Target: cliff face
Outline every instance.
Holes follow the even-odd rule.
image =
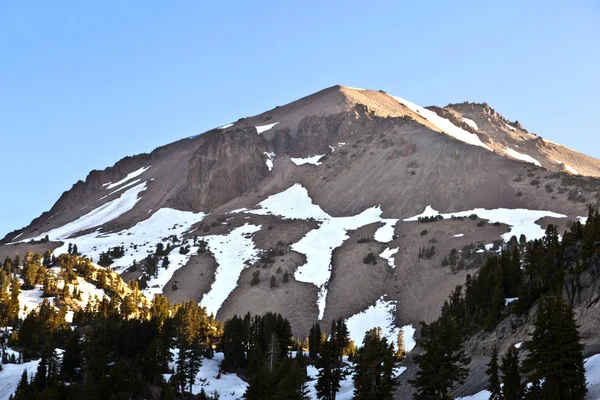
[[[270,146],[262,136],[256,133],[256,128],[249,127],[232,130],[210,132],[201,145],[188,161],[189,169],[187,176],[187,185],[189,193],[189,201],[193,208],[199,210],[209,210],[219,206],[241,195],[257,185],[270,173],[266,161],[270,152]]]

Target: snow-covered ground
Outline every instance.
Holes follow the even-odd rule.
[[[295,164],[299,166],[301,165],[308,164],[316,165],[317,166],[322,164],[318,161],[325,155],[316,155],[311,157],[303,158],[291,158],[291,161]]]
[[[225,235],[216,235],[204,237],[218,264],[215,274],[215,280],[208,292],[204,294],[200,304],[207,308],[207,312],[215,315],[230,294],[237,286],[237,282],[242,271],[247,267],[247,263],[256,260],[258,253],[251,236],[255,232],[260,230],[260,226],[246,224],[233,230],[229,233]]]
[[[146,189],[146,183],[144,182],[133,187],[122,193],[118,198],[106,203],[75,220],[62,226],[43,233],[32,239],[39,240],[48,235],[49,239],[54,241],[63,240],[78,232],[97,227],[102,225],[117,218],[133,208],[139,199],[139,194]]]
[[[340,388],[337,393],[336,398],[338,400],[350,400],[353,398],[354,390],[353,378],[353,374],[349,373],[344,380],[340,382]],[[317,380],[319,370],[310,364],[307,368],[307,374],[309,378],[308,387],[309,391],[308,395],[311,400],[318,400],[317,392],[315,387]],[[353,363],[349,362],[347,357],[344,357],[344,362],[349,366],[345,369],[349,372],[351,371],[354,365]]]
[[[463,129],[455,125],[449,120],[439,116],[434,112],[419,106],[411,102],[396,96],[391,96],[396,100],[410,109],[419,114],[431,123],[450,136],[456,139],[475,146],[479,146],[487,149],[491,151],[491,149],[480,140],[478,136]]]
[[[133,172],[129,173],[126,177],[119,181],[114,183],[110,182],[101,185],[106,187],[106,191],[117,187],[123,184],[124,183],[129,181],[141,175],[142,174],[152,166],[146,166],[148,167],[143,167]]]
[[[139,262],[155,251],[156,245],[168,236],[175,235],[181,241],[176,244],[182,244],[182,237],[193,225],[199,222],[205,217],[205,213],[195,213],[167,208],[163,208],[158,210],[147,219],[138,223],[131,228],[116,232],[107,233],[95,232],[66,240],[64,244],[54,251],[55,256],[67,252],[69,242],[77,246],[79,252],[97,262],[99,258],[100,253],[114,247],[125,246],[125,255],[115,260],[111,267],[118,272],[122,272],[133,264],[134,260]],[[197,249],[193,247],[187,255],[180,255],[177,248],[169,254],[170,265],[167,269],[159,268],[157,277],[153,277],[148,283],[148,289],[144,292],[148,295],[162,292],[162,289],[177,269],[184,265]],[[63,231],[73,231],[65,226],[57,229]]]
[[[396,219],[381,219],[382,210],[378,207],[372,207],[355,216],[343,217],[333,217],[326,213],[317,205],[313,203],[306,189],[299,184],[295,184],[283,192],[270,196],[258,205],[261,208],[254,210],[235,210],[262,215],[276,215],[288,219],[308,219],[312,218],[322,223],[318,228],[310,231],[299,241],[291,245],[292,249],[306,255],[307,261],[304,265],[299,266],[295,273],[296,280],[313,284],[320,288],[318,303],[320,320],[323,316],[326,304],[327,284],[331,274],[330,267],[333,250],[341,245],[349,237],[346,232],[377,222],[381,222],[385,225],[378,229],[374,235],[375,240],[386,243],[392,240],[393,228],[397,221]]]
[[[256,126],[257,132],[259,134],[260,134],[267,131],[271,129],[278,124],[280,123],[278,122],[274,122],[276,123],[268,124],[269,125]]]
[[[273,160],[275,157],[275,153],[273,152],[264,152],[267,158],[265,161],[267,166],[270,172],[273,168],[274,164],[273,165]]]
[[[463,117],[462,118],[462,119],[465,123],[471,127],[476,130],[478,130],[478,125],[473,120]]]
[[[528,155],[520,153],[515,150],[508,148],[505,149],[507,155],[512,158],[526,162],[534,164],[538,166],[542,166],[540,162],[534,158]]]
[[[374,328],[381,328],[383,337],[387,338],[389,342],[393,343],[397,350],[397,341],[400,328],[395,325],[396,301],[386,300],[383,295],[376,303],[365,310],[346,319],[351,341],[352,339],[357,347],[361,347],[365,333]],[[411,325],[407,325],[402,328],[405,350],[410,351],[414,348],[415,344],[414,336],[415,330]]]
[[[398,253],[399,249],[400,248],[396,248],[390,249],[392,248],[388,247],[379,255],[382,258],[387,260],[388,264],[391,268],[395,268],[395,260],[394,255]]]
[[[36,285],[33,289],[29,290],[21,289],[19,296],[19,304],[20,308],[19,315],[20,318],[25,318],[29,312],[39,307],[39,305],[44,301],[43,292],[43,285]],[[104,290],[98,288],[81,277],[77,276],[77,284],[68,284],[69,290],[72,294],[75,288],[75,286],[81,295],[81,299],[77,302],[83,307],[92,299],[96,297],[101,300],[106,295]],[[64,286],[64,280],[61,279],[57,280],[57,289],[61,291]],[[55,267],[50,269],[51,273],[52,271],[57,278],[60,268]],[[47,297],[46,299],[53,305],[55,301],[55,297]],[[21,285],[23,282],[21,279]]]
[[[223,353],[216,352],[212,359],[202,358],[202,365],[198,374],[196,375],[195,382],[192,387],[192,392],[195,396],[200,393],[203,388],[206,394],[211,395],[216,391],[220,396],[220,400],[236,400],[242,398],[247,388],[248,384],[241,379],[235,374],[231,374],[221,373],[221,377],[217,378],[219,374],[219,367],[224,358]],[[177,348],[170,351],[174,355],[173,360],[168,366],[176,372],[176,362],[178,354]],[[168,381],[171,376],[170,374],[165,374],[164,377]]]
[[[513,235],[519,238],[521,234],[524,234],[528,240],[540,239],[544,236],[545,232],[540,225],[534,222],[544,217],[566,218],[566,215],[555,213],[551,211],[546,211],[522,209],[508,209],[502,208],[489,210],[480,208],[460,212],[441,214],[428,205],[423,213],[410,218],[404,219],[405,222],[418,221],[418,217],[429,217],[441,215],[445,218],[451,218],[452,216],[461,217],[467,217],[472,214],[476,214],[480,218],[489,220],[489,224],[497,222],[509,225],[510,229],[508,233],[503,234],[502,237],[507,242]]]
[[[8,400],[15,392],[24,370],[26,370],[29,377],[31,378],[36,372],[40,360],[36,360],[20,364],[3,364],[0,373],[0,400]]]
[[[579,172],[569,165],[567,164],[565,164],[565,167],[567,170],[569,172],[576,175],[580,175]]]

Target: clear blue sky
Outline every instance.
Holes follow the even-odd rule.
[[[597,0],[422,1],[174,1],[34,1],[0,0],[0,145],[2,160],[0,211],[0,236],[25,225],[51,206],[65,190],[92,170],[108,167],[124,156],[150,151],[156,147],[271,108],[335,84],[385,90],[424,106],[463,101],[485,101],[509,119],[519,119],[528,130],[600,158],[598,119],[600,115],[600,4]]]

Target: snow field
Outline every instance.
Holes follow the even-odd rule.
[[[520,153],[512,149],[506,147],[505,151],[508,156],[515,159],[533,164],[541,167],[541,163],[539,161],[532,157],[528,155]]]
[[[133,187],[122,193],[118,198],[106,203],[75,220],[62,226],[43,233],[32,239],[39,240],[48,235],[49,239],[53,241],[64,240],[76,233],[85,230],[101,226],[117,218],[132,209],[139,200],[139,194],[146,189],[146,183],[144,182]]]
[[[485,148],[486,149],[492,151],[489,147],[482,142],[477,135],[464,130],[462,128],[458,127],[451,122],[449,120],[439,116],[434,112],[396,96],[391,96],[400,103],[404,105],[413,111],[419,114],[442,131],[452,137],[465,143]]]
[[[266,125],[258,126],[255,127],[257,131],[258,134],[262,134],[262,133],[267,131],[271,129],[278,124],[280,123],[278,122],[277,122],[270,124]]]
[[[387,300],[382,296],[376,303],[365,310],[352,316],[346,320],[351,339],[357,347],[361,347],[365,333],[374,328],[381,328],[383,337],[387,338],[389,342],[394,343],[394,346],[397,350],[397,340],[400,328],[395,325],[396,302]],[[410,351],[415,347],[414,335],[415,329],[410,325],[402,327],[405,350]]]
[[[221,377],[217,379],[219,372],[219,367],[224,359],[223,353],[215,352],[213,359],[203,358],[200,370],[196,376],[195,381],[192,387],[192,394],[196,395],[200,393],[203,388],[207,395],[212,395],[215,391],[219,393],[221,400],[236,400],[242,398],[248,386],[249,385],[235,374],[221,373]],[[172,349],[173,359],[169,364],[169,368],[176,372],[176,362],[178,355],[178,349]],[[168,381],[172,374],[163,374],[164,378]]]
[[[307,164],[317,165],[316,166],[323,164],[322,163],[318,161],[323,157],[324,157],[324,153],[323,155],[318,155],[312,156],[305,158],[290,158],[293,163],[299,166]]]
[[[522,209],[508,209],[502,208],[489,210],[480,208],[461,212],[441,214],[428,205],[423,213],[410,218],[404,219],[405,222],[411,222],[418,221],[418,217],[428,217],[441,215],[445,218],[458,217],[467,217],[472,214],[476,214],[480,218],[489,220],[489,223],[499,222],[508,225],[510,228],[509,232],[502,235],[503,240],[508,241],[513,235],[519,238],[521,234],[524,234],[528,240],[541,239],[545,233],[544,229],[534,222],[544,217],[562,218],[566,218],[566,215],[555,213],[551,211],[546,211]]]
[[[460,118],[465,122],[465,123],[471,127],[476,130],[478,130],[478,126],[477,125],[473,120],[463,117]]]
[[[147,166],[149,167],[143,167],[133,172],[129,173],[126,177],[119,181],[114,183],[110,182],[104,184],[101,186],[106,186],[106,190],[109,190],[117,187],[128,181],[137,177],[144,173],[147,170],[152,166]]]
[[[203,238],[207,242],[210,249],[217,262],[218,266],[215,272],[215,280],[208,292],[203,295],[200,305],[207,308],[207,314],[216,314],[229,295],[237,287],[237,283],[242,271],[246,268],[248,263],[257,259],[258,251],[255,247],[251,235],[259,230],[260,226],[246,224],[233,230],[229,233],[225,235],[219,235],[207,236]]]
[[[110,247],[125,246],[125,255],[115,260],[111,267],[118,272],[122,272],[132,265],[134,261],[141,261],[150,254],[154,253],[156,246],[162,239],[172,235],[176,236],[180,240],[177,244],[186,244],[183,240],[183,234],[189,230],[193,225],[201,221],[207,214],[182,211],[169,208],[163,208],[158,210],[147,219],[138,223],[131,228],[116,232],[107,233],[93,232],[89,234],[66,240],[63,245],[55,250],[53,254],[58,255],[67,252],[69,243],[77,245],[79,252],[97,262],[101,252],[106,252]],[[176,247],[169,255],[170,266],[166,269],[158,268],[158,277],[152,277],[148,283],[148,288],[143,292],[151,297],[154,293],[162,293],[162,289],[170,279],[178,268],[184,265],[197,249],[193,247],[187,255],[181,255]]]
[[[296,280],[313,284],[320,288],[318,300],[319,320],[323,317],[326,304],[327,284],[331,274],[330,267],[333,250],[338,247],[348,238],[347,231],[357,229],[363,226],[378,222],[384,223],[383,227],[379,228],[375,234],[375,240],[386,243],[392,240],[394,228],[397,220],[381,218],[382,210],[378,207],[372,207],[355,216],[345,217],[333,217],[326,213],[317,205],[313,203],[306,189],[299,184],[295,184],[283,192],[270,196],[259,204],[260,209],[242,211],[259,215],[274,215],[289,219],[314,219],[322,223],[318,228],[310,231],[299,241],[291,245],[292,249],[306,255],[307,263],[298,267],[294,275]]]
[[[36,360],[20,364],[3,364],[0,373],[0,400],[8,400],[15,392],[24,370],[28,371],[27,372],[29,378],[36,373],[40,360]]]

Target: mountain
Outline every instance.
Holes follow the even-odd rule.
[[[194,299],[223,321],[235,314],[277,312],[290,320],[295,337],[307,336],[314,322],[323,321],[325,327],[333,318],[347,318],[352,339],[359,343],[367,329],[381,325],[387,337],[394,337],[402,326],[409,340],[414,329],[419,337],[419,321],[431,322],[438,317],[441,306],[456,285],[464,284],[467,274],[474,274],[486,254],[496,252],[504,241],[524,235],[529,239],[541,238],[548,223],[557,225],[560,233],[587,213],[588,204],[597,205],[600,198],[600,161],[526,131],[518,121],[510,122],[485,103],[464,103],[424,108],[385,92],[334,86],[296,101],[159,148],[150,153],[128,157],[101,171],[94,171],[63,194],[51,208],[26,227],[10,233],[1,241],[0,259],[28,251],[64,253],[70,243],[95,262],[112,248],[124,246],[125,255],[112,258],[110,266],[126,280],[138,280],[147,296],[163,292],[173,303]],[[171,248],[166,264],[157,245]]]

